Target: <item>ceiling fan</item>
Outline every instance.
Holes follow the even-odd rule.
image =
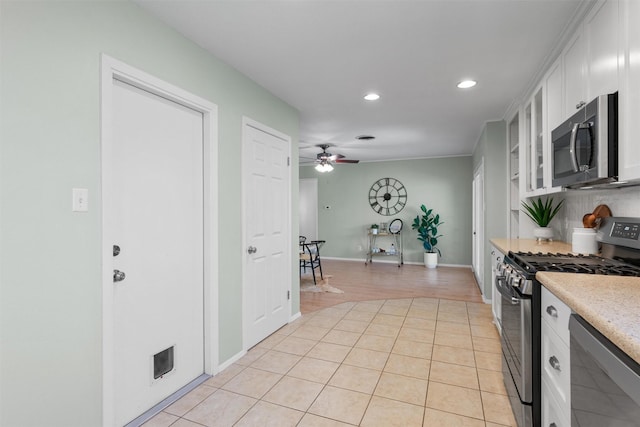
[[[326,151],[330,146],[329,144],[320,144],[316,146],[321,148],[323,152],[316,154],[316,160],[317,166],[314,168],[320,172],[328,172],[333,170],[333,164],[342,163],[359,163],[359,160],[355,160],[345,159],[345,156],[340,154],[332,154]]]

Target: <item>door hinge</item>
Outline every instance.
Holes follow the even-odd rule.
[[[287,157],[287,166],[290,166],[290,157]]]
[[[287,300],[290,300],[290,291],[287,291]]]

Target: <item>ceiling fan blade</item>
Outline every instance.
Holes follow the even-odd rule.
[[[348,163],[355,164],[359,163],[359,160],[340,159],[339,159],[338,159],[333,162],[338,163]]]

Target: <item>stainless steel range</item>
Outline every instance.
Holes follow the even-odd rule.
[[[540,309],[541,284],[534,279],[536,272],[541,271],[628,276],[640,277],[640,218],[611,218],[604,218],[597,235],[602,248],[600,256],[586,256],[570,254],[553,253],[509,252],[498,269],[496,280],[496,287],[502,300],[502,312],[500,317],[502,336],[503,370],[505,385],[510,398],[515,417],[519,427],[541,426],[541,370],[540,353],[541,347],[540,330],[541,326]]]

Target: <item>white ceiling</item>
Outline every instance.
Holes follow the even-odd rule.
[[[433,157],[471,154],[485,122],[502,119],[509,108],[524,95],[583,2],[579,0],[390,0],[320,0],[258,1],[236,0],[225,1],[135,0],[138,4],[300,111],[300,148],[301,164],[321,150],[313,145],[324,143],[336,145],[328,151],[363,161]],[[478,86],[464,91],[456,88],[457,82],[466,78],[478,80]],[[369,91],[379,92],[381,99],[373,103],[361,98]],[[374,135],[377,139],[367,142],[354,140],[360,134]]]

